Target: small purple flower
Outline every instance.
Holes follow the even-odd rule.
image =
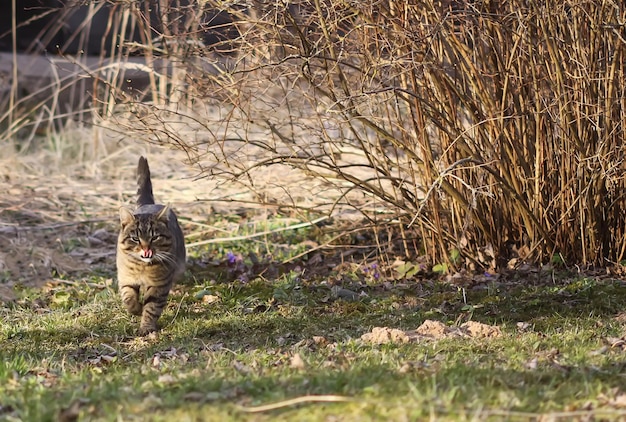
[[[228,253],[227,251],[226,257],[229,264],[233,264],[236,262],[237,258],[235,254],[233,252],[229,251]]]
[[[376,261],[372,263],[362,267],[362,271],[365,275],[370,276],[377,280],[380,278],[380,273],[378,270],[378,265]]]

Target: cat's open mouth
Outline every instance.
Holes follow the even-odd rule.
[[[146,250],[141,250],[140,254],[140,258],[143,262],[148,263],[152,262],[154,256],[154,252],[150,249],[144,249]]]

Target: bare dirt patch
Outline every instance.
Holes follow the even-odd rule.
[[[105,186],[93,185],[87,181],[80,181],[61,176],[39,176],[31,175],[27,177],[11,177],[8,192],[0,195],[0,280],[5,288],[1,299],[11,298],[11,288],[17,284],[28,286],[38,286],[48,280],[88,273],[94,271],[111,271],[113,263],[115,239],[114,216],[111,212],[116,201]]]
[[[113,274],[119,206],[132,205],[136,189],[135,174],[138,157],[142,154],[148,158],[151,169],[156,200],[173,206],[179,215],[189,244],[211,238],[220,230],[207,223],[212,214],[231,215],[244,211],[249,219],[265,219],[286,209],[285,204],[304,210],[312,209],[346,217],[361,215],[352,209],[342,208],[334,203],[343,193],[337,186],[311,178],[302,172],[287,166],[259,167],[250,172],[247,185],[223,179],[202,176],[199,165],[188,165],[190,158],[184,151],[172,150],[137,141],[133,133],[120,133],[113,130],[95,127],[89,128],[70,125],[63,134],[49,134],[47,140],[32,141],[23,145],[7,145],[0,160],[0,179],[4,188],[0,190],[0,300],[12,298],[15,285],[34,287],[59,278],[81,278],[96,273]],[[307,218],[307,211],[293,215],[300,221]],[[256,153],[246,155],[251,162],[259,158]]]
[[[81,278],[96,273],[113,273],[117,230],[117,211],[120,206],[131,204],[134,191],[134,162],[142,153],[154,160],[155,192],[162,201],[181,200],[172,204],[178,209],[187,203],[184,188],[179,192],[171,187],[174,183],[172,175],[176,160],[169,160],[170,164],[164,168],[158,164],[168,161],[163,156],[169,152],[138,148],[121,148],[112,142],[100,144],[90,141],[94,131],[84,128],[74,128],[65,134],[65,144],[53,145],[44,142],[40,145],[30,145],[30,151],[18,152],[7,144],[0,165],[0,178],[7,189],[0,189],[0,300],[12,298],[15,285],[36,287],[59,278]],[[89,157],[76,151],[86,144],[100,152],[91,151]],[[183,172],[177,181],[187,175]],[[171,181],[162,179],[169,176]]]
[[[499,327],[485,324],[473,321],[469,321],[458,326],[449,326],[439,321],[430,320],[426,320],[416,330],[402,330],[394,328],[384,327],[375,327],[369,332],[362,335],[361,340],[367,343],[378,344],[389,344],[387,343],[400,344],[459,337],[474,338],[493,338],[500,337],[502,333]]]

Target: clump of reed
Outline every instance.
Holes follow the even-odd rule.
[[[626,9],[620,2],[605,0],[562,1],[510,0],[504,2],[439,0],[379,1],[304,0],[287,2],[226,2],[209,0],[182,6],[168,15],[159,55],[168,65],[166,72],[153,72],[148,100],[124,99],[131,116],[123,129],[145,134],[148,141],[184,149],[207,176],[232,178],[253,185],[249,173],[260,166],[289,165],[343,192],[335,202],[353,207],[375,224],[396,224],[405,238],[418,237],[417,248],[435,263],[480,268],[503,266],[511,259],[543,263],[555,260],[573,265],[604,265],[625,259],[626,207],[624,170],[626,105],[625,79]],[[230,37],[210,46],[200,42],[210,23],[205,10],[227,13]],[[146,36],[142,44],[132,43],[133,51],[145,54],[149,66],[155,54],[154,37]],[[139,7],[134,16],[150,32]],[[108,96],[106,104],[119,103],[123,96]],[[115,116],[115,106],[100,115]]]

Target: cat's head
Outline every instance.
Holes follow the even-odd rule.
[[[165,207],[156,213],[145,213],[135,214],[129,209],[122,207],[120,210],[120,217],[121,229],[118,244],[119,250],[134,259],[147,263],[172,261],[172,241],[173,237],[170,229],[168,223],[171,211],[169,207]]]

